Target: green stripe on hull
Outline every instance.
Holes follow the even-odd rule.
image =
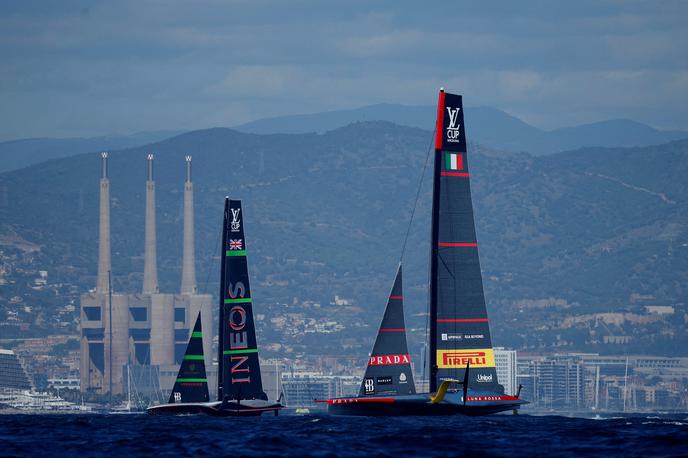
[[[243,303],[251,303],[253,299],[249,298],[237,298],[235,299],[224,299],[224,303],[226,304]]]
[[[177,382],[183,383],[186,382],[196,382],[207,383],[207,378],[177,378],[176,381]]]
[[[204,360],[204,355],[185,355],[184,358],[184,360]]]
[[[226,256],[246,256],[246,250],[226,250]]]
[[[259,349],[255,348],[257,349],[249,349],[233,350],[229,350],[223,351],[223,355],[243,354],[252,353],[257,353]]]

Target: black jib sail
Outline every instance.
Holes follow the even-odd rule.
[[[201,320],[201,314],[199,313],[192,332],[187,347],[183,360],[168,403],[196,403],[209,401],[209,396],[204,359]]]
[[[219,339],[219,370],[221,375],[218,379],[218,399],[222,401],[229,400],[259,399],[267,400],[267,396],[263,391],[259,363],[246,252],[247,247],[244,232],[243,214],[240,200],[231,200],[226,197],[224,214],[221,277]]]
[[[431,335],[430,340],[430,390],[435,391],[443,379],[463,380],[465,368],[470,363],[469,378],[468,382],[471,389],[483,389],[503,393],[503,387],[498,384],[482,282],[471,196],[465,132],[463,118],[462,96],[440,92],[439,98],[436,133],[433,192],[431,254],[430,314]]]
[[[373,395],[392,395],[415,394],[415,387],[407,345],[403,305],[402,274],[402,268],[400,264],[389,296],[386,308],[368,364],[360,390],[360,396]]]

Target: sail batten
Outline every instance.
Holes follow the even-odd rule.
[[[439,97],[434,168],[431,255],[430,315],[430,390],[435,392],[443,380],[454,379],[463,380],[466,366],[470,365],[468,382],[471,388],[503,392],[502,386],[498,384],[483,288],[470,187],[470,175],[463,116],[462,96],[441,92]]]

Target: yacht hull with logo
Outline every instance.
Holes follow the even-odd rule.
[[[465,404],[463,403],[463,391],[448,391],[441,402],[433,403],[431,395],[427,393],[414,395],[337,398],[325,401],[328,405],[328,413],[336,415],[355,416],[436,416],[460,414],[470,416],[480,416],[516,410],[526,402],[514,396],[509,396],[489,391],[469,390]]]
[[[255,399],[250,400],[244,400],[238,403],[234,401],[225,402],[224,404],[220,401],[201,403],[189,403],[165,404],[151,407],[146,410],[149,415],[194,415],[203,414],[211,416],[223,417],[228,416],[259,416],[267,412],[273,412],[275,416],[283,407],[280,403]]]

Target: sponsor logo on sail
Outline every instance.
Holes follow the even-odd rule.
[[[400,384],[404,384],[407,383],[407,377],[404,372],[401,372],[400,376],[399,377],[399,382]]]
[[[175,403],[180,403],[182,398],[182,396],[180,392],[174,392],[174,399]]]
[[[493,380],[493,375],[491,374],[488,375],[484,374],[478,374],[477,378],[477,382],[485,383],[486,382],[492,382]]]
[[[383,376],[381,377],[377,377],[376,380],[377,384],[380,385],[391,385],[393,382],[393,378],[390,376]]]
[[[240,221],[239,219],[241,208],[233,209],[234,208],[230,209],[232,214],[232,220],[230,224],[230,231],[233,232],[239,232],[240,228]]]
[[[467,334],[463,336],[466,339],[483,339],[485,335],[481,334]]]
[[[464,337],[462,335],[458,334],[454,334],[442,333],[441,336],[441,340],[443,341],[460,340]]]
[[[448,114],[449,123],[446,134],[447,141],[451,143],[455,143],[460,141],[460,124],[458,123],[459,117],[459,112],[460,108],[446,107]]]
[[[469,362],[471,368],[488,367],[495,367],[494,353],[492,349],[471,349],[469,350],[437,350],[437,364],[438,368],[464,368]]]
[[[371,356],[369,360],[369,366],[382,366],[387,365],[406,364],[410,364],[410,358],[408,354],[398,354],[396,355],[379,355]]]
[[[365,394],[373,394],[375,390],[374,387],[374,379],[372,378],[365,378],[364,381],[364,390]]]
[[[250,372],[249,357],[241,354],[240,350],[248,350],[248,335],[245,329],[247,322],[247,312],[245,308],[242,304],[237,304],[226,311],[227,323],[228,326],[226,335],[229,341],[228,350],[235,353],[230,355],[228,366],[232,384],[239,383],[250,383]],[[240,281],[233,285],[230,282],[228,293],[229,299],[243,299],[245,295],[246,291],[245,285]]]

